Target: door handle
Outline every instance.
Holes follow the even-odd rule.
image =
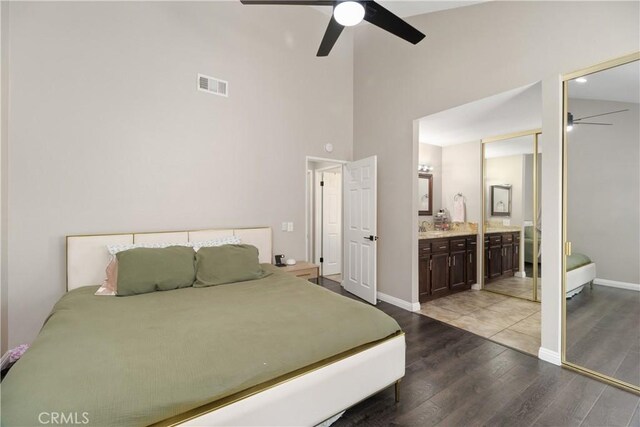
[[[378,240],[378,237],[376,236],[371,235],[369,236],[364,236],[364,238],[365,240],[376,241]]]
[[[456,264],[456,259],[457,258],[453,257],[453,266],[457,265]]]

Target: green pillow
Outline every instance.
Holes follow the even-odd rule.
[[[236,282],[246,281],[259,279],[271,274],[264,271],[259,263],[258,249],[252,245],[240,244],[237,245],[230,244],[214,247],[201,247],[196,254],[196,280],[193,287],[204,287]]]
[[[192,286],[195,279],[195,253],[192,247],[176,246],[164,248],[136,248],[120,252],[116,254],[118,262],[117,289],[117,296],[123,296],[142,294],[162,290],[169,290]]]

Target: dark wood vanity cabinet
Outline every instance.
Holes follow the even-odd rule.
[[[519,254],[520,236],[519,232],[510,232],[508,233],[493,233],[485,235],[484,243],[485,257],[485,283],[501,278],[513,276],[519,270],[520,262]]]
[[[475,238],[467,240],[467,246],[466,273],[466,280],[468,287],[476,283],[477,283],[477,264],[476,260],[477,256],[477,243]]]
[[[459,291],[470,289],[471,285],[476,283],[476,236],[463,236],[443,239],[424,239],[419,241],[419,294],[420,302],[431,300]]]

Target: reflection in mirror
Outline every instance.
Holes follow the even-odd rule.
[[[565,85],[567,103],[565,107],[568,127],[565,140],[566,160],[566,211],[565,228],[570,254],[565,257],[566,277],[565,281],[566,301],[565,341],[564,360],[583,369],[604,375],[639,391],[640,383],[640,260],[640,108],[640,68],[638,60],[567,81]]]
[[[484,289],[512,296],[529,299],[536,298],[535,288],[539,257],[539,252],[535,233],[534,212],[538,211],[534,197],[536,188],[534,184],[536,177],[535,169],[537,160],[534,154],[537,137],[534,133],[524,136],[496,141],[483,144],[484,156],[485,220],[485,240]]]
[[[433,214],[433,178],[431,174],[419,172],[418,187],[418,197],[419,215],[426,215],[428,216]]]
[[[534,162],[538,164],[535,166],[537,173],[533,176],[537,176],[537,185],[535,189],[536,191],[532,188],[529,192],[532,203],[534,198],[536,203],[535,207],[532,207],[531,212],[536,215],[536,224],[537,246],[536,252],[537,254],[537,291],[535,297],[537,301],[541,301],[542,297],[542,246],[542,203],[541,205],[542,197],[541,198],[542,190],[542,145],[540,140],[540,136],[538,136],[537,145],[537,150],[538,154],[536,159],[533,159],[533,156],[528,160],[531,164],[531,168],[534,168]],[[533,260],[528,261],[534,266],[533,265]],[[526,176],[529,176],[528,172]]]
[[[491,185],[491,216],[504,216],[509,217],[511,214],[511,184],[506,184],[502,185]]]

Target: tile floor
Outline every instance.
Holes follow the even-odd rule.
[[[533,287],[533,278],[529,277],[519,278],[521,277],[509,277],[489,282],[485,284],[486,288],[494,291],[522,298],[532,299],[533,295],[532,285]],[[542,294],[540,277],[538,280],[538,291],[537,298],[541,299]]]
[[[424,315],[471,332],[499,343],[522,351],[537,356],[540,345],[540,304],[485,291],[470,290],[434,300],[422,304],[420,313]]]

